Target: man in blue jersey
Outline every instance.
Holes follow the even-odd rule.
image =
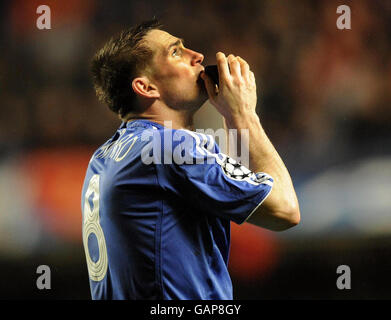
[[[255,111],[257,102],[255,78],[246,61],[239,57],[217,53],[216,57],[219,73],[219,87],[215,86],[204,72],[203,55],[184,46],[184,41],[164,31],[156,21],[148,21],[122,33],[108,42],[94,57],[92,67],[96,94],[124,121],[114,135],[93,154],[88,167],[82,193],[83,239],[93,299],[233,299],[232,285],[228,270],[231,220],[239,225],[245,221],[275,231],[285,230],[297,224],[300,219],[299,207],[290,176],[283,162],[267,137]],[[237,130],[238,142],[248,147],[248,168],[222,152],[212,136],[193,132],[193,115],[208,98],[224,118],[226,130]]]

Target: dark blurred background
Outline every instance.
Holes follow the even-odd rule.
[[[232,226],[232,241],[230,267],[236,299],[391,299],[391,293],[391,145],[391,1],[322,1],[308,0],[182,1],[15,0],[0,2],[0,104],[0,299],[90,299],[87,269],[81,238],[81,186],[91,153],[115,132],[121,121],[96,99],[90,79],[89,62],[93,54],[109,37],[123,29],[156,15],[165,25],[168,32],[186,40],[186,46],[205,54],[205,64],[214,63],[217,50],[238,55],[247,60],[256,75],[259,101],[257,110],[266,131],[287,165],[298,193],[302,216],[302,224],[285,232],[275,233],[248,225]],[[221,117],[207,102],[197,115],[197,128],[221,128]],[[46,3],[51,9],[51,30],[38,30],[36,7]],[[338,6],[345,4],[351,8],[351,30],[339,30],[336,25]],[[38,265],[48,265],[51,269],[51,290],[37,290]],[[351,270],[351,290],[337,290],[338,265],[348,265]]]

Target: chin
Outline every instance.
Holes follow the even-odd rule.
[[[191,108],[197,110],[208,100],[208,96],[206,90],[199,90],[198,93],[191,104],[195,107]]]
[[[208,99],[209,97],[203,80],[197,82],[198,84],[198,101],[200,102],[200,106],[204,104]]]
[[[182,98],[172,102],[171,104],[167,104],[172,108],[177,110],[181,110],[196,111],[201,108],[202,105],[208,100],[208,96],[202,80],[202,85],[198,81],[198,86],[197,86],[191,90],[188,90],[187,93],[182,92]]]
[[[199,90],[199,94],[201,95],[205,95],[207,99],[208,97],[208,96],[204,81],[199,77],[197,81],[197,85]]]
[[[204,104],[206,100],[204,99],[200,100],[200,99],[195,100],[197,101],[192,101],[185,104],[184,103],[184,108],[181,109],[184,110],[193,111],[195,112],[200,109],[203,104]]]

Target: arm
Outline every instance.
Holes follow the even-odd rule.
[[[231,55],[227,57],[220,52],[216,55],[219,72],[219,78],[220,86],[217,95],[211,80],[204,74],[202,75],[207,89],[210,101],[223,116],[226,129],[237,129],[238,144],[244,139],[248,139],[249,169],[255,172],[265,172],[273,177],[274,183],[271,193],[247,221],[251,223],[275,231],[285,230],[299,223],[300,219],[300,211],[295,191],[289,173],[280,157],[265,133],[255,110],[257,101],[255,78],[248,65],[242,58]],[[248,134],[242,135],[242,129],[246,129]]]

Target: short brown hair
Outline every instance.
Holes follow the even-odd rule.
[[[163,27],[157,19],[145,21],[134,27],[123,31],[116,37],[111,38],[95,55],[92,60],[91,69],[95,91],[99,100],[107,104],[110,109],[122,118],[134,108],[136,95],[131,87],[131,83],[132,79],[140,74],[148,65],[152,59],[153,53],[151,49],[146,46],[142,40],[148,32],[154,29],[160,29]]]

